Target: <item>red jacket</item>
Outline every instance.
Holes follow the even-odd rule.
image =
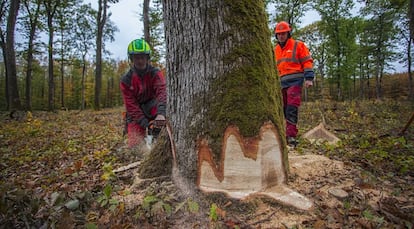
[[[151,108],[152,110],[155,106],[157,110],[156,114],[166,115],[166,103],[167,99],[166,90],[166,82],[162,73],[159,69],[149,65],[143,75],[139,75],[133,67],[121,78],[120,87],[122,94],[129,121],[136,122],[144,128],[148,125],[148,120],[156,118],[151,115]]]

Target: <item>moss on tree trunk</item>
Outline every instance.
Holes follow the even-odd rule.
[[[170,176],[172,169],[172,163],[171,148],[169,138],[167,133],[165,129],[163,129],[158,137],[156,141],[153,145],[153,147],[149,154],[145,156],[140,165],[138,172],[141,179],[145,179],[164,176]]]
[[[197,162],[197,140],[201,138],[206,139],[218,160],[225,128],[231,125],[237,126],[244,137],[250,137],[257,136],[264,122],[272,121],[280,134],[284,135],[283,115],[279,82],[276,74],[271,41],[271,33],[267,26],[267,19],[263,1],[198,0],[188,1],[163,0],[164,7],[167,48],[167,81],[169,96],[168,115],[173,126],[179,167],[184,176],[191,179],[196,178]],[[287,153],[284,157],[287,164]]]

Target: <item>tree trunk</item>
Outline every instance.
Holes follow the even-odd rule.
[[[144,0],[143,7],[143,15],[144,33],[144,39],[149,43],[152,48],[153,46],[153,45],[151,41],[150,28],[149,10],[150,0]]]
[[[20,3],[20,0],[14,0],[16,1],[11,1],[9,11],[7,22],[6,41],[7,76],[8,84],[7,86],[9,95],[8,102],[10,111],[17,110],[21,110],[21,105],[18,88],[17,81],[17,74],[15,54],[14,45],[15,44],[14,37],[15,26]]]
[[[40,1],[36,1],[36,8],[32,9],[31,9],[29,4],[28,2],[24,2],[24,7],[26,8],[27,12],[31,12],[29,17],[30,21],[29,40],[28,42],[27,59],[26,84],[26,88],[25,95],[26,95],[25,104],[27,110],[32,110],[32,81],[33,65],[33,61],[34,45],[36,33],[38,27],[38,23],[39,19],[41,3]]]
[[[54,111],[55,109],[54,98],[55,93],[54,74],[53,48],[54,29],[53,20],[57,8],[60,4],[60,0],[44,0],[44,4],[46,9],[47,19],[47,24],[49,32],[48,51],[48,89],[49,87],[48,94],[48,107],[49,111]]]
[[[102,51],[103,35],[104,27],[106,22],[108,1],[106,0],[99,0],[99,7],[97,21],[97,28],[96,49],[96,61],[95,82],[95,98],[94,100],[95,110],[99,110],[100,108],[100,97],[102,85]]]
[[[49,38],[48,53],[48,90],[48,107],[49,111],[54,111],[55,108],[54,103],[55,86],[54,81],[54,71],[53,50],[53,45],[54,29],[52,21],[52,17],[48,17]]]
[[[413,78],[412,73],[411,68],[412,70],[412,65],[411,61],[412,59],[410,49],[411,51],[411,41],[414,40],[414,36],[411,36],[410,34],[410,39],[408,43],[407,50],[408,66],[408,72],[409,86],[408,84],[409,92],[409,97],[408,95],[409,100],[413,101],[414,99],[414,95]],[[413,12],[414,14],[414,11]]]
[[[64,73],[64,64],[63,51],[61,50],[62,51],[61,53],[62,57],[60,65],[61,82],[61,91],[60,96],[61,104],[61,108],[65,108],[64,96],[65,92]]]
[[[206,192],[210,189],[226,192],[235,197],[235,190],[243,192],[247,195],[257,193],[276,198],[273,194],[279,192],[270,188],[286,182],[288,164],[284,130],[280,88],[273,59],[271,38],[263,1],[251,1],[189,0],[185,1],[171,0],[164,0],[164,22],[166,30],[167,57],[166,61],[169,97],[168,104],[168,114],[173,127],[178,168],[182,177],[186,178],[189,184],[194,183]],[[284,193],[276,195],[291,198],[284,195],[291,192],[280,186]]]
[[[82,72],[81,89],[81,110],[84,110],[85,108],[85,90],[86,72],[86,54],[83,54],[82,59]]]
[[[2,55],[4,60],[5,72],[5,96],[6,108],[8,111],[10,106],[9,102],[9,98],[8,75],[8,67],[6,49],[6,44],[5,39],[6,39],[3,33],[3,31],[1,31],[0,36],[1,41],[0,45],[2,50]]]
[[[411,0],[410,3],[409,15],[410,19],[410,33],[412,38],[414,38],[414,0]],[[413,44],[414,43],[414,39],[412,39]]]

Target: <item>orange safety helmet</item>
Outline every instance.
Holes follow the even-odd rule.
[[[289,24],[287,22],[283,21],[282,21],[278,23],[277,24],[275,28],[275,34],[280,33],[287,32],[291,32],[291,28]]]

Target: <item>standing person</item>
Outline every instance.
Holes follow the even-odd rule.
[[[298,117],[298,111],[301,101],[302,84],[307,88],[313,85],[314,74],[313,67],[313,60],[309,51],[305,44],[303,42],[295,40],[291,37],[291,27],[286,21],[280,21],[275,28],[275,34],[277,41],[274,51],[277,68],[277,71],[281,81],[284,113],[286,121],[286,135],[287,143],[291,146],[296,146],[297,142],[296,138],[298,131],[297,127]]]
[[[149,45],[144,39],[136,39],[129,43],[127,52],[131,67],[129,71],[121,77],[120,88],[122,93],[127,115],[128,146],[131,147],[135,146],[142,142],[148,129],[152,127],[152,123],[155,121],[165,122],[166,110],[166,81],[161,71],[150,64],[150,60],[151,50]]]

